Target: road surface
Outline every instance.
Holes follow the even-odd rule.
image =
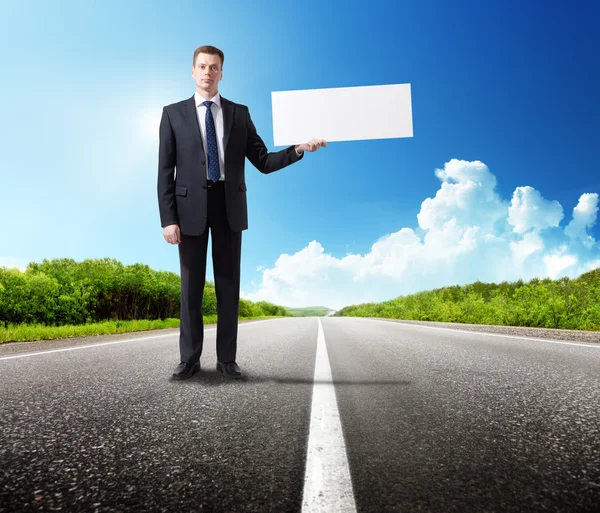
[[[246,376],[244,380],[229,380],[216,372],[215,328],[207,328],[200,373],[186,381],[169,380],[178,359],[178,329],[58,341],[0,344],[0,512],[29,511],[104,511],[325,512],[600,512],[600,344],[523,338],[379,320],[311,316],[240,323],[237,361]]]

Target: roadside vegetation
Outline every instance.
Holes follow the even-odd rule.
[[[126,266],[114,259],[87,259],[82,262],[66,259],[44,260],[40,263],[31,262],[25,271],[0,267],[0,343],[10,341],[40,340],[149,330],[179,327],[180,291],[180,277],[176,273],[152,270],[148,265],[138,264]],[[266,302],[253,302],[240,298],[239,316],[240,320],[292,316],[285,308]],[[214,284],[207,280],[202,303],[205,324],[216,323],[216,298]]]
[[[600,330],[600,267],[573,279],[563,278],[556,280],[536,278],[526,282],[520,280],[515,282],[489,283],[477,282],[462,286],[451,286],[404,296],[380,303],[368,303],[344,307],[333,316],[377,317],[397,319],[496,325],[584,330]]]

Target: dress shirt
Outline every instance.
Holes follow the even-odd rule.
[[[218,93],[209,100],[213,102],[211,106],[211,111],[215,126],[219,160],[220,180],[225,180],[224,157],[224,150],[223,145],[224,139],[223,116],[220,94]],[[202,103],[207,100],[195,91],[195,102],[198,120],[204,149],[207,149],[206,134],[206,106]],[[208,181],[208,164],[206,167],[206,177]],[[206,155],[206,162],[208,162],[208,155]]]

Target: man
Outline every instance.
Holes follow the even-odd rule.
[[[173,379],[187,379],[199,371],[203,342],[202,302],[205,280],[209,227],[212,239],[212,255],[217,301],[217,370],[227,377],[240,379],[243,375],[236,362],[240,277],[241,232],[248,228],[246,190],[244,167],[246,157],[260,172],[268,174],[301,160],[305,151],[313,152],[327,144],[323,139],[312,139],[308,142],[270,153],[256,131],[247,106],[231,102],[219,94],[218,85],[223,76],[224,53],[213,46],[201,46],[194,51],[192,73],[197,89],[193,97],[164,107],[160,126],[158,176],[158,202],[164,238],[169,244],[178,244],[181,276],[180,346],[180,363],[174,370]]]

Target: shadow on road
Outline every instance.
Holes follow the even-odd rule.
[[[248,385],[274,382],[284,384],[300,384],[304,385],[323,384],[346,385],[410,385],[413,381],[403,380],[346,380],[334,379],[332,382],[320,380],[315,382],[312,378],[302,378],[271,376],[261,375],[257,376],[246,373],[242,379],[233,379],[224,377],[216,370],[206,370],[202,369],[199,373],[186,380],[170,380],[178,385],[187,385],[194,386],[200,384],[206,386],[221,386],[231,384],[235,384]]]

